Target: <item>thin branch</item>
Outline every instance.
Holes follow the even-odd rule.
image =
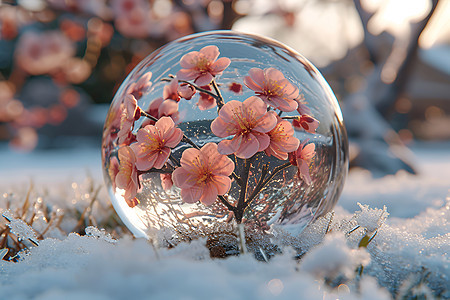
[[[260,191],[264,189],[264,188],[275,175],[281,171],[293,165],[289,162],[286,163],[282,165],[281,165],[280,165],[273,169],[273,171],[269,173],[271,174],[261,183],[258,183],[257,188],[258,186],[258,190],[255,186],[255,189],[251,195],[246,202],[247,205],[255,198]]]
[[[217,94],[216,103],[217,101],[218,111],[222,108],[224,104],[224,100],[222,95],[217,85],[217,84],[213,78],[212,82],[211,82],[214,89]]]
[[[226,206],[228,210],[233,211],[231,212],[236,213],[236,208],[229,203],[225,198],[224,196],[220,195],[218,195],[218,197],[222,203]]]
[[[197,90],[203,93],[207,94],[212,97],[216,99],[218,101],[220,100],[219,96],[210,91],[203,88],[195,84],[185,80],[180,80],[178,79],[179,82],[185,83],[190,85],[196,89]],[[160,80],[163,81],[170,81],[173,79],[165,78],[164,78]]]

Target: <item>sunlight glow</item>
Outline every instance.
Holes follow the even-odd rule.
[[[386,31],[396,36],[408,35],[410,30],[409,25],[410,22],[417,22],[423,19],[429,11],[431,7],[431,4],[429,0],[363,0],[362,4],[365,9],[371,12],[375,12],[368,25],[368,29],[372,34],[377,35],[384,31]]]

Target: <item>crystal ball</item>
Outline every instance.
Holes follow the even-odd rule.
[[[348,169],[348,142],[339,105],[331,89],[320,73],[309,61],[292,49],[274,40],[259,36],[228,31],[214,31],[188,36],[169,43],[152,53],[136,66],[119,88],[112,102],[105,122],[102,143],[102,160],[105,180],[114,208],[125,224],[136,237],[155,238],[169,246],[196,238],[206,237],[208,247],[218,255],[228,255],[237,251],[238,228],[242,228],[248,249],[262,249],[270,254],[277,246],[272,243],[274,232],[282,232],[295,238],[314,220],[332,210],[341,193]]]

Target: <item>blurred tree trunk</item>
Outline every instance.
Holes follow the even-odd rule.
[[[395,38],[386,59],[379,54],[380,38],[370,33],[367,25],[373,14],[364,10],[360,0],[353,0],[364,29],[364,39],[363,43],[368,53],[368,58],[373,64],[373,71],[367,78],[367,84],[358,91],[350,94],[343,99],[343,112],[354,155],[351,159],[351,165],[361,166],[370,170],[376,175],[393,174],[402,169],[415,174],[414,167],[408,158],[409,152],[397,134],[387,121],[388,116],[397,99],[404,93],[405,87],[410,77],[411,70],[417,55],[419,38],[435,10],[439,0],[432,0],[432,6],[427,16],[419,22],[411,25],[411,34],[407,41]]]

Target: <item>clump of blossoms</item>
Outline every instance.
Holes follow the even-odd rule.
[[[153,73],[149,72],[142,75],[139,80],[129,85],[120,105],[120,112],[113,114],[116,120],[107,120],[109,138],[118,150],[114,153],[107,150],[103,153],[108,159],[108,174],[115,192],[120,194],[131,208],[140,204],[139,195],[142,190],[145,173],[159,173],[162,189],[178,191],[179,199],[186,203],[199,203],[208,206],[218,203],[230,211],[238,223],[242,222],[245,211],[253,201],[262,201],[260,195],[277,174],[291,167],[296,167],[296,177],[307,186],[314,185],[314,176],[310,171],[316,155],[315,144],[308,139],[301,141],[295,136],[295,129],[314,135],[319,126],[319,121],[314,118],[300,90],[279,70],[273,67],[250,69],[241,82],[234,82],[227,87],[237,96],[242,95],[245,88],[253,94],[242,101],[224,98],[220,90],[222,86],[216,80],[230,66],[231,59],[220,56],[219,48],[213,44],[183,55],[179,63],[180,68],[176,75],[161,79],[164,84],[162,95],[156,95],[147,108],[140,106],[140,100],[156,83],[151,81]],[[197,108],[200,112],[217,108],[217,116],[210,125],[210,130],[219,142],[209,142],[203,145],[195,144],[178,126],[183,118],[178,109],[180,101],[190,101],[196,94],[198,98]],[[259,179],[255,182],[249,180],[257,158],[265,156],[279,163],[270,169],[268,164],[262,166]],[[238,197],[234,200],[228,195],[233,187],[238,190]],[[181,157],[174,155],[174,148],[182,149]]]

